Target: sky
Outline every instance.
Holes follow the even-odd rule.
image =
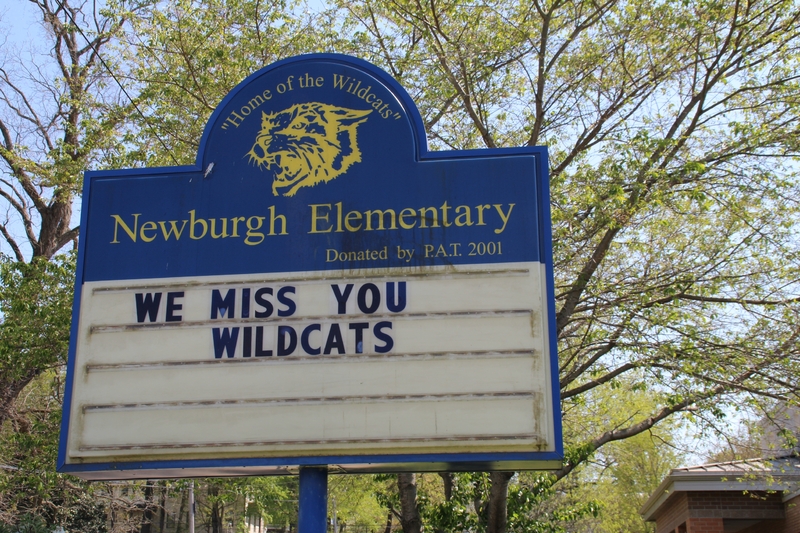
[[[38,23],[35,18],[35,8],[26,0],[0,0],[0,42],[7,43],[25,43],[30,35],[35,35],[40,29]]]
[[[43,30],[38,18],[39,14],[38,8],[27,0],[0,0],[0,68],[13,71],[17,68],[14,62],[9,60],[9,57],[35,58],[39,54],[46,53],[47,49],[41,49],[39,40]],[[15,224],[13,213],[10,218],[9,231],[16,237],[26,258],[30,258],[31,252],[30,248],[26,243],[23,226],[18,220]],[[78,199],[73,206],[72,226],[77,225],[80,219],[80,203]],[[11,254],[11,250],[7,243],[3,241],[0,245],[0,253]],[[4,211],[0,216],[6,217]],[[18,84],[21,79],[17,78]]]

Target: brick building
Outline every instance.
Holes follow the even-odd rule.
[[[800,457],[794,452],[778,456],[773,459],[754,459],[710,464],[674,469],[651,496],[640,511],[646,521],[656,522],[656,533],[800,533]]]

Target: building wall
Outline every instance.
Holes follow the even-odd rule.
[[[720,518],[694,518],[688,520],[686,532],[689,533],[724,533],[724,521]]]
[[[741,491],[711,491],[707,492],[687,492],[689,517],[698,518],[715,518],[780,520],[784,518],[784,507],[781,494],[777,493],[753,493],[745,494]]]
[[[724,533],[724,519],[747,520],[760,520],[765,521],[748,529],[746,533],[800,533],[800,495],[786,505],[795,504],[785,511],[781,493],[759,493],[745,494],[741,491],[713,491],[699,492],[679,492],[674,494],[664,503],[656,516],[657,533],[673,533],[684,525],[686,533]]]
[[[655,517],[656,521],[656,533],[669,533],[674,531],[678,526],[686,521],[687,515],[687,501],[688,503],[687,493],[683,492],[679,492],[671,495],[667,501],[662,505]]]
[[[736,533],[778,533],[783,531],[784,521],[780,520],[765,520],[745,529],[741,529]]]
[[[785,521],[783,533],[800,533],[800,494],[785,503]]]

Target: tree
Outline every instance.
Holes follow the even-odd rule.
[[[336,41],[336,33],[324,14],[305,13],[294,0],[264,3],[247,0],[212,0],[200,3],[189,0],[176,0],[162,4],[155,3],[147,9],[140,10],[132,20],[123,49],[130,68],[128,83],[139,91],[144,113],[139,119],[137,128],[130,131],[127,140],[132,149],[127,164],[150,166],[188,164],[194,163],[202,133],[208,118],[219,103],[236,85],[253,72],[278,60],[298,54],[324,50],[327,44]]]
[[[598,508],[597,516],[585,516],[578,523],[578,530],[584,528],[597,532],[636,531],[645,532],[654,529],[649,525],[644,523],[638,511],[672,469],[680,466],[684,459],[678,437],[688,426],[688,422],[673,417],[640,434],[605,445],[571,475],[572,484],[560,483],[558,488],[565,489],[563,497],[569,501],[595,501]],[[636,385],[642,382],[634,376],[620,379],[616,389],[600,389],[588,396],[587,401],[594,405],[586,411],[587,425],[618,427],[642,413],[651,412],[657,405],[658,397],[654,398],[650,391]]]
[[[760,404],[771,398],[797,401],[798,323],[797,182],[798,133],[798,5],[795,1],[671,2],[553,0],[526,2],[502,1],[486,3],[395,1],[345,4],[365,58],[379,64],[400,80],[417,100],[434,146],[464,148],[546,144],[550,147],[561,386],[568,458],[554,479],[565,479],[605,445],[640,435],[672,417],[690,411],[699,417],[719,417],[739,401]],[[616,425],[583,425],[590,395],[617,386],[627,376],[633,376],[658,399],[652,408]],[[503,530],[500,523],[486,529]]]
[[[460,0],[422,3],[417,0],[369,1],[340,4],[347,14],[341,29],[349,39],[327,39],[330,49],[353,52],[386,68],[417,100],[434,147],[465,148],[547,144],[550,148],[561,382],[568,451],[564,467],[555,473],[555,481],[566,478],[604,446],[643,434],[679,414],[690,412],[700,420],[724,416],[726,404],[797,398],[798,330],[797,178],[798,6],[793,0],[717,3],[700,0],[654,4],[638,0],[467,3]],[[190,22],[176,29],[137,29],[162,44],[152,49],[178,61],[156,66],[146,83],[151,95],[191,94],[192,109],[185,112],[173,103],[163,110],[181,132],[169,135],[194,147],[211,105],[198,112],[199,97],[204,83],[191,76],[193,63],[209,66],[220,52],[215,40],[208,55],[195,44],[191,61],[167,44],[187,39]],[[654,405],[615,425],[583,426],[592,396],[623,384],[652,391]],[[218,33],[224,51],[235,41],[248,58],[246,33],[230,24]],[[489,493],[501,501],[506,497],[506,476],[495,476]],[[504,513],[495,513],[486,530],[504,531]],[[215,10],[192,12],[200,20]],[[405,521],[414,530],[415,518],[410,514]]]
[[[40,258],[29,264],[0,258],[0,311],[4,319],[0,327],[0,356],[4,363],[19,357],[24,363],[5,366],[3,379],[12,380],[15,376],[31,374],[36,368],[36,377],[30,380],[23,394],[9,404],[4,425],[0,429],[0,528],[6,523],[29,522],[31,528],[40,521],[42,526],[65,525],[70,529],[91,532],[105,532],[105,507],[95,502],[85,488],[67,477],[55,474],[55,465],[61,416],[62,370],[51,363],[52,354],[66,352],[70,319],[71,288],[74,278],[74,259],[71,253],[48,262]]]
[[[3,47],[3,60],[0,69],[0,198],[5,205],[5,216],[0,222],[0,235],[14,261],[21,263],[51,260],[65,245],[77,241],[79,227],[72,222],[73,203],[80,190],[83,171],[99,164],[119,143],[114,134],[131,103],[120,104],[116,93],[104,86],[109,77],[110,59],[100,54],[123,26],[124,19],[85,2],[74,5],[68,1],[30,0],[38,10],[44,33],[50,37],[45,50],[23,50],[10,44]],[[33,364],[19,352],[3,359],[0,375],[0,425],[9,415],[11,406],[23,388],[46,369],[65,362],[66,353],[61,346]]]
[[[68,347],[75,254],[58,255],[66,245],[77,242],[79,228],[73,221],[73,203],[80,190],[83,171],[103,164],[119,147],[117,132],[132,104],[119,100],[119,93],[107,85],[113,56],[102,54],[121,29],[126,19],[89,2],[72,3],[68,0],[31,0],[28,5],[38,13],[44,38],[25,48],[4,41],[0,64],[0,201],[4,215],[0,220],[0,311],[0,433],[3,469],[0,473],[0,521],[13,523],[23,518],[34,525],[44,520],[45,525],[64,524],[85,531],[97,531],[96,518],[105,513],[87,497],[84,485],[54,472],[60,415],[61,390]]]
[[[646,2],[642,0],[577,0],[468,2],[401,0],[342,2],[340,13],[326,12],[317,28],[294,16],[301,8],[240,0],[218,0],[202,5],[186,1],[165,2],[136,12],[124,48],[135,45],[128,81],[148,104],[139,123],[127,131],[125,151],[106,136],[121,121],[115,113],[94,114],[100,104],[85,92],[69,93],[68,105],[78,101],[90,119],[80,125],[99,135],[88,151],[69,151],[73,142],[41,142],[37,158],[18,147],[29,142],[4,136],[5,199],[25,224],[25,213],[35,213],[44,229],[46,206],[75,194],[78,179],[66,169],[91,166],[110,150],[116,161],[153,165],[191,162],[209,112],[236,83],[258,67],[296,52],[322,50],[352,52],[387,69],[417,100],[433,147],[465,148],[546,144],[550,148],[561,387],[567,452],[565,466],[551,475],[474,475],[480,502],[463,508],[476,529],[500,532],[524,528],[540,520],[530,502],[565,494],[591,459],[630,439],[638,439],[683,414],[713,424],[738,405],[771,406],[774,401],[798,402],[800,255],[798,251],[798,121],[800,14],[796,0]],[[652,396],[648,408],[632,409],[624,419],[606,419],[600,399],[644,389]],[[37,124],[37,118],[14,85],[4,82],[4,124]],[[56,238],[26,234],[34,252],[66,244],[74,235],[63,222]],[[563,522],[595,511],[586,506],[551,513]],[[7,242],[18,261],[25,259],[6,224]],[[25,186],[29,181],[49,199],[37,202]],[[451,499],[458,495],[460,477],[451,478]],[[97,60],[79,81],[100,73]],[[70,128],[56,112],[54,121],[65,134]],[[94,55],[91,47],[79,56],[85,62]],[[0,383],[15,398],[14,383]],[[400,521],[417,528],[413,515]],[[425,506],[406,504],[413,513]],[[411,494],[413,477],[403,487]]]

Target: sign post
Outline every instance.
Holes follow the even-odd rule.
[[[86,172],[73,321],[58,469],[86,479],[133,479],[301,473],[301,523],[313,530],[325,523],[326,464],[346,472],[459,471],[559,468],[563,456],[556,358],[547,151],[540,147],[442,152],[428,152],[422,120],[412,100],[392,77],[369,63],[342,55],[306,55],[281,61],[249,76],[222,101],[206,125],[195,166]]]
[[[299,468],[299,498],[298,529],[299,533],[325,533],[327,529],[327,483],[328,473],[327,466],[317,467],[308,466]]]

